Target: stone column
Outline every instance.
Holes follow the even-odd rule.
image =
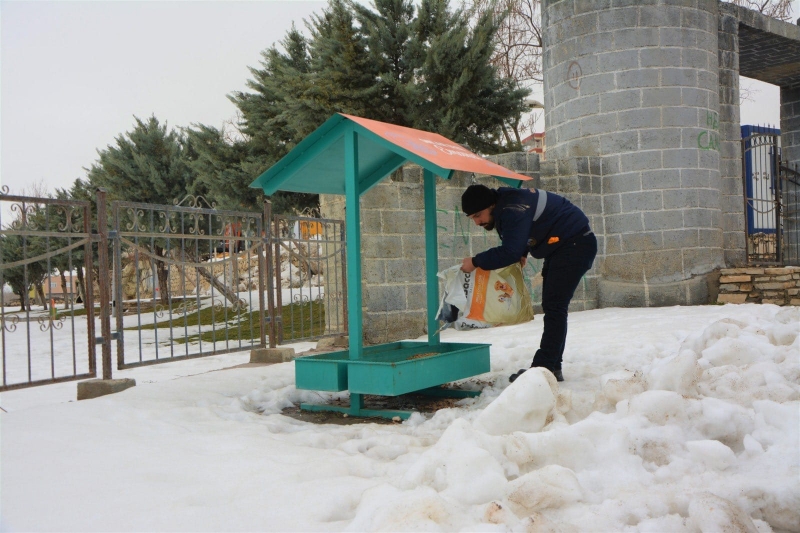
[[[788,179],[783,182],[784,226],[784,247],[783,254],[787,264],[800,265],[800,184],[800,174],[796,174],[791,171],[800,172],[800,87],[781,88],[780,127],[781,131],[782,159],[789,166]]]
[[[724,10],[720,15],[718,25],[719,100],[720,118],[720,168],[722,224],[725,264],[730,267],[742,266],[747,263],[745,231],[746,223],[745,217],[741,141],[739,75],[739,45],[738,30],[739,18]]]
[[[705,303],[708,298],[706,275],[724,265],[720,197],[720,141],[717,28],[718,8],[716,0],[662,0],[645,2],[597,0],[548,0],[543,3],[545,117],[548,161],[566,161],[578,158],[599,158],[601,169],[602,222],[593,228],[603,239],[598,287],[600,306],[650,306]]]
[[[792,88],[781,88],[780,96],[781,100],[780,117],[780,121],[782,152],[782,159],[792,164],[800,165],[800,87]]]

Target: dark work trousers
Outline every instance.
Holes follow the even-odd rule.
[[[591,267],[597,252],[597,240],[593,233],[582,236],[563,246],[545,259],[542,268],[543,285],[542,289],[543,331],[539,349],[534,356],[532,366],[543,367],[553,370],[560,370],[567,334],[568,310],[571,299],[583,276]]]

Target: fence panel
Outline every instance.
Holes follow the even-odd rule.
[[[779,131],[773,128],[746,126],[743,130],[742,148],[743,158],[743,174],[745,198],[747,253],[749,262],[763,264],[779,264],[780,244],[780,201],[778,172],[779,162],[780,138]]]
[[[37,385],[96,377],[95,341],[96,318],[93,258],[93,243],[96,239],[91,230],[91,207],[89,201],[80,201],[10,195],[6,186],[0,192],[0,287],[10,286],[14,292],[1,291],[0,300],[0,340],[2,351],[0,391]]]
[[[277,215],[273,217],[274,227],[273,236],[275,279],[275,317],[277,344],[325,337],[347,334],[346,270],[344,221],[309,217]]]
[[[196,197],[187,196],[182,203],[170,206],[118,201],[107,208],[104,191],[97,190],[97,223],[93,223],[90,202],[9,195],[6,187],[0,193],[0,286],[11,285],[20,296],[4,290],[0,298],[0,341],[2,348],[0,390],[97,377],[97,346],[103,346],[103,379],[111,379],[111,361],[114,348],[119,369],[262,347],[284,343],[347,334],[344,221],[305,217],[271,216],[268,202],[263,212],[222,211]]]
[[[763,265],[800,265],[800,237],[798,203],[798,189],[800,185],[800,174],[797,167],[781,160],[780,131],[774,128],[754,126],[742,126],[742,170],[746,224],[745,230],[748,263]]]
[[[187,205],[158,205],[116,201],[112,205],[113,220],[110,238],[114,247],[114,289],[118,369],[230,352],[266,345],[266,319],[263,296],[265,290],[263,270],[266,237],[263,213],[219,210],[196,197],[186,197]]]

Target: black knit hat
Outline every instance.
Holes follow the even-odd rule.
[[[468,187],[462,195],[462,209],[465,214],[469,216],[474,214],[495,204],[497,199],[497,191],[481,184],[473,184]]]

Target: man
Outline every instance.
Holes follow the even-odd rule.
[[[495,190],[483,185],[470,185],[462,195],[462,210],[476,224],[489,231],[496,229],[502,241],[502,245],[463,259],[461,270],[471,272],[477,268],[496,270],[520,261],[524,267],[528,253],[535,258],[543,258],[542,279],[543,332],[539,349],[534,355],[531,367],[542,367],[551,371],[558,381],[563,381],[562,360],[567,333],[567,320],[569,304],[582,277],[591,267],[597,252],[597,241],[591,230],[587,216],[577,207],[561,196],[538,189],[516,189],[504,187]],[[508,378],[512,382],[527,369],[522,369]]]

